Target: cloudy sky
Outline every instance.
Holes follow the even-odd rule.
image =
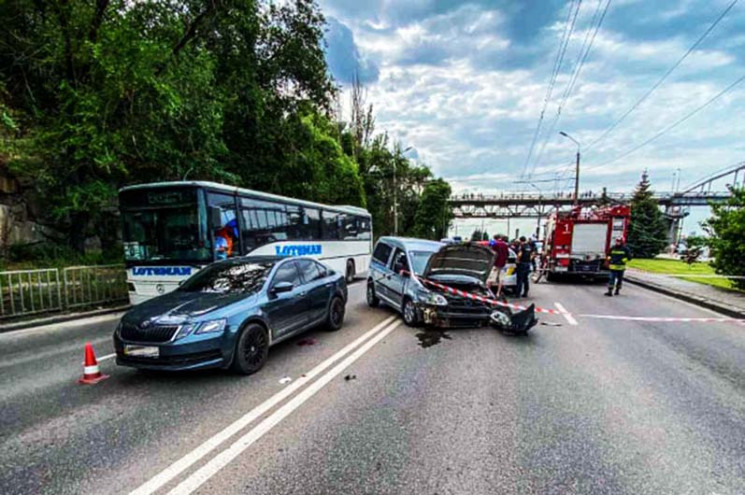
[[[666,128],[745,76],[745,2],[736,3],[709,34],[647,99],[610,132],[605,132],[671,68],[726,9],[733,0],[611,0],[603,18],[607,0],[582,0],[556,77],[552,77],[563,38],[574,17],[577,0],[319,0],[328,22],[327,58],[331,72],[343,88],[358,73],[375,108],[378,129],[387,131],[437,174],[449,180],[456,191],[481,192],[535,189],[515,181],[530,179],[543,191],[570,190],[575,144],[557,133],[565,130],[582,144],[582,189],[625,191],[632,189],[646,167],[657,190],[670,190],[676,170],[681,168],[681,187],[714,170],[745,160],[745,82],[734,87],[704,109],[638,151],[622,156]],[[555,80],[537,138],[532,145],[551,80]],[[594,35],[600,17],[603,23]]]

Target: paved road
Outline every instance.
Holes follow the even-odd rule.
[[[272,349],[268,366],[257,375],[246,378],[219,372],[151,375],[116,367],[111,358],[100,365],[111,378],[95,386],[79,386],[83,342],[91,339],[100,357],[113,353],[110,337],[116,322],[113,318],[0,335],[0,493],[128,493],[314,494],[335,493],[491,494],[496,493],[745,494],[745,326],[728,323],[668,323],[608,320],[549,316],[542,319],[561,326],[538,325],[527,338],[505,336],[491,329],[451,331],[435,345],[420,347],[419,330],[405,327],[386,310],[366,308],[362,283],[351,287],[347,326],[338,333],[313,332],[316,345],[299,347],[296,339]],[[533,289],[533,301],[548,308],[558,302],[572,314],[707,317],[709,312],[630,286],[621,298],[603,298],[602,287],[587,285],[541,285]]]

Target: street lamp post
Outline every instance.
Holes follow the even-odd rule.
[[[574,142],[577,146],[576,161],[575,178],[574,199],[574,206],[578,205],[579,184],[580,176],[580,157],[581,155],[580,150],[581,146],[579,142],[564,131],[560,131],[559,134],[569,139]]]
[[[537,191],[539,195],[538,200],[539,200],[538,207],[538,216],[536,228],[536,240],[540,239],[540,226],[542,218],[542,193],[541,189],[532,183],[528,184]]]

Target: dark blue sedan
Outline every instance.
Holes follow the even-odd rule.
[[[234,258],[212,264],[185,281],[177,290],[138,305],[124,315],[114,335],[118,365],[147,369],[180,370],[210,368],[230,368],[242,374],[250,374],[259,370],[266,361],[269,347],[316,326],[324,325],[330,330],[338,330],[343,323],[347,298],[347,289],[344,277],[315,260],[304,258],[258,257]]]

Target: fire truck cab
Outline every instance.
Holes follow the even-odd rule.
[[[572,274],[590,278],[603,278],[609,275],[606,258],[615,238],[620,236],[626,239],[630,217],[630,208],[624,204],[605,207],[575,207],[569,212],[555,212],[549,218],[546,228],[546,244],[542,263],[548,279],[556,278],[558,274]]]

